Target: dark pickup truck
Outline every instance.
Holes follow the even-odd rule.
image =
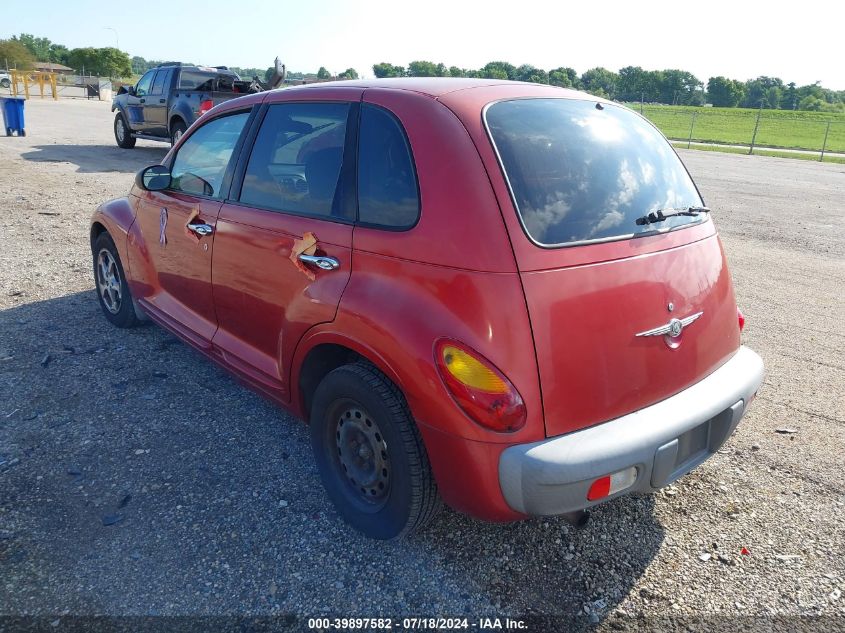
[[[176,142],[192,123],[215,105],[235,97],[279,87],[284,83],[285,67],[276,58],[273,77],[265,84],[256,78],[250,81],[244,81],[235,73],[224,66],[212,67],[189,65],[176,62],[165,63],[147,71],[134,86],[121,87],[113,101],[112,112],[117,111],[114,122],[115,139],[119,147],[128,149],[134,147],[138,138]]]

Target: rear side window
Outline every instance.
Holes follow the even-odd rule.
[[[522,224],[531,239],[542,246],[561,246],[580,242],[618,239],[703,221],[704,215],[671,217],[658,225],[636,225],[636,219],[652,211],[703,205],[701,199],[682,163],[664,137],[638,115],[622,107],[606,104],[599,109],[595,102],[564,99],[521,99],[494,103],[486,110],[485,121],[509,183]]]
[[[404,133],[395,117],[383,109],[365,104],[362,108],[360,123],[358,179],[359,221],[364,224],[396,229],[409,228],[416,224],[420,209],[417,181],[409,146]]]
[[[171,76],[172,70],[168,69],[164,70],[159,69],[156,74],[150,94],[153,95],[161,95],[165,93],[169,85],[169,81]]]
[[[349,103],[284,103],[270,106],[255,140],[245,174],[239,200],[242,204],[300,215],[345,218],[341,208],[339,190],[340,177],[345,144]]]
[[[203,125],[188,137],[179,149],[171,168],[171,189],[191,194],[219,199],[223,196],[221,189],[227,167],[240,135],[249,116],[248,111],[214,119]]]

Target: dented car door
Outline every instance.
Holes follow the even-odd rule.
[[[312,103],[277,103],[264,107],[251,151],[244,151],[234,179],[230,200],[223,204],[217,219],[213,268],[213,291],[219,327],[213,339],[215,351],[223,355],[226,361],[279,397],[288,399],[287,367],[298,340],[312,325],[333,320],[351,271],[351,251],[354,214],[354,169],[352,152],[357,105],[348,102]]]

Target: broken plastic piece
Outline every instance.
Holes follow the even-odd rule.
[[[317,237],[311,232],[304,232],[302,239],[296,239],[291,250],[290,259],[296,267],[308,277],[313,282],[316,278],[314,272],[310,269],[299,259],[300,255],[315,255],[317,248]]]
[[[188,237],[193,238],[198,242],[202,237],[192,231],[187,227],[200,215],[199,207],[195,207],[191,212],[186,222],[185,227],[185,233]]]

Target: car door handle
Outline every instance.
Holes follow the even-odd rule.
[[[159,102],[160,104],[164,104],[166,101],[167,100],[163,98],[159,100]]]
[[[213,233],[213,228],[211,225],[203,223],[193,224],[195,223],[190,223],[186,225],[187,229],[193,232],[199,236],[207,236]]]
[[[299,256],[299,260],[305,263],[313,264],[324,270],[334,270],[340,267],[340,264],[338,260],[332,257],[326,256],[319,256],[300,254]]]
[[[139,103],[145,103],[145,99],[143,98],[142,97],[139,101],[141,102]]]

